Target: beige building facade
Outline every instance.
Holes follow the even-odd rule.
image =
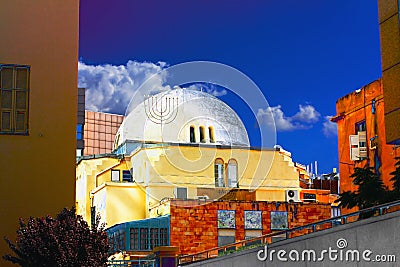
[[[14,241],[19,218],[54,215],[63,209],[74,205],[75,187],[75,170],[77,103],[77,73],[78,51],[79,0],[64,1],[42,0],[35,1],[19,0],[18,1],[0,1],[0,15],[2,22],[0,29],[1,40],[0,45],[0,162],[1,169],[0,180],[0,193],[1,197],[0,214],[2,221],[0,229],[0,237],[7,236]],[[0,245],[0,255],[10,252],[4,240]],[[7,266],[5,261],[0,260],[0,266]]]
[[[177,105],[177,113],[171,122],[163,124],[153,118],[149,118],[144,103],[125,117],[115,137],[114,150],[111,154],[84,156],[78,161],[76,178],[77,190],[76,200],[78,213],[84,216],[87,221],[93,220],[95,215],[99,214],[108,227],[124,222],[167,215],[170,209],[164,205],[168,199],[231,200],[301,202],[301,190],[299,180],[299,167],[292,161],[291,154],[281,148],[254,148],[249,145],[246,129],[234,111],[219,99],[202,92],[183,89],[176,89],[159,96],[159,100],[173,98],[186,99]],[[210,106],[218,106],[218,109],[211,110]]]

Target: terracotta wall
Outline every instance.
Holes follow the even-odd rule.
[[[218,247],[218,227],[217,216],[218,210],[235,210],[236,218],[236,226],[235,233],[236,241],[245,240],[244,217],[244,211],[249,210],[255,210],[262,211],[262,234],[266,234],[271,233],[271,224],[270,211],[288,211],[288,226],[291,228],[330,218],[331,212],[330,204],[304,203],[270,202],[232,201],[222,201],[208,202],[207,204],[197,205],[201,202],[195,201],[173,200],[171,204],[170,212],[171,216],[170,229],[170,236],[171,246],[177,246],[180,250],[180,254],[191,254]]]
[[[83,154],[84,155],[100,154],[111,153],[113,149],[113,145],[116,133],[124,118],[124,116],[115,114],[111,114],[99,112],[89,111],[85,111],[84,141],[85,146]]]

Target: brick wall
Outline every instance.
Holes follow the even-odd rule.
[[[90,111],[85,110],[85,115],[84,138],[84,148],[83,155],[102,154],[107,153],[111,153],[113,149],[113,145],[116,134],[125,116],[114,114],[110,114],[98,112]]]
[[[271,222],[270,211],[288,211],[288,226],[291,228],[330,218],[331,209],[329,204],[306,203],[299,203],[291,204],[283,202],[271,202],[219,201],[211,202],[201,205],[197,205],[199,201],[193,201],[173,200],[171,203],[170,215],[171,213],[170,234],[171,246],[177,246],[180,250],[180,254],[191,254],[218,247],[218,226],[217,217],[218,210],[235,210],[236,218],[236,224],[235,235],[236,241],[245,240],[244,211],[249,210],[255,210],[262,211],[262,234],[266,234],[271,233]]]

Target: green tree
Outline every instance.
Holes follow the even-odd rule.
[[[385,203],[389,200],[388,193],[387,189],[378,175],[373,172],[373,168],[366,166],[363,168],[355,168],[353,174],[349,177],[353,178],[353,184],[357,186],[357,190],[354,192],[346,191],[340,194],[339,199],[335,202],[340,202],[339,206],[350,209],[356,207],[360,209],[365,209],[377,205]],[[360,219],[363,218],[371,217],[373,214],[368,213],[361,216]]]
[[[396,169],[392,172],[389,174],[393,176],[390,180],[392,183],[393,181],[393,189],[391,192],[391,199],[392,201],[399,200],[400,198],[400,157],[398,157],[396,158],[397,162],[395,164]]]
[[[2,257],[6,260],[24,267],[43,267],[47,266],[52,267],[79,267],[106,266],[108,249],[109,249],[107,234],[103,231],[105,226],[99,226],[100,218],[98,217],[94,226],[90,229],[88,225],[81,216],[76,215],[75,208],[69,209],[64,208],[55,219],[49,216],[42,218],[31,218],[26,222],[20,218],[16,242],[14,245],[9,239],[5,238],[8,245],[15,255],[8,254]]]

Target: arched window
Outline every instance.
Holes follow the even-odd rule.
[[[200,126],[199,128],[200,138],[200,142],[205,143],[206,141],[205,134],[205,130],[203,126]]]
[[[215,175],[215,187],[225,187],[224,170],[224,161],[221,159],[217,159],[216,158],[214,167]]]
[[[237,161],[234,159],[230,159],[228,163],[227,171],[228,173],[228,187],[234,187],[234,188],[238,187],[237,181],[238,181],[237,175],[238,171]]]
[[[209,134],[210,143],[214,143],[215,142],[214,135],[214,131],[213,127],[210,126],[209,128],[208,126]]]
[[[196,142],[195,133],[195,128],[194,126],[190,126],[190,141],[191,143],[195,143]]]

